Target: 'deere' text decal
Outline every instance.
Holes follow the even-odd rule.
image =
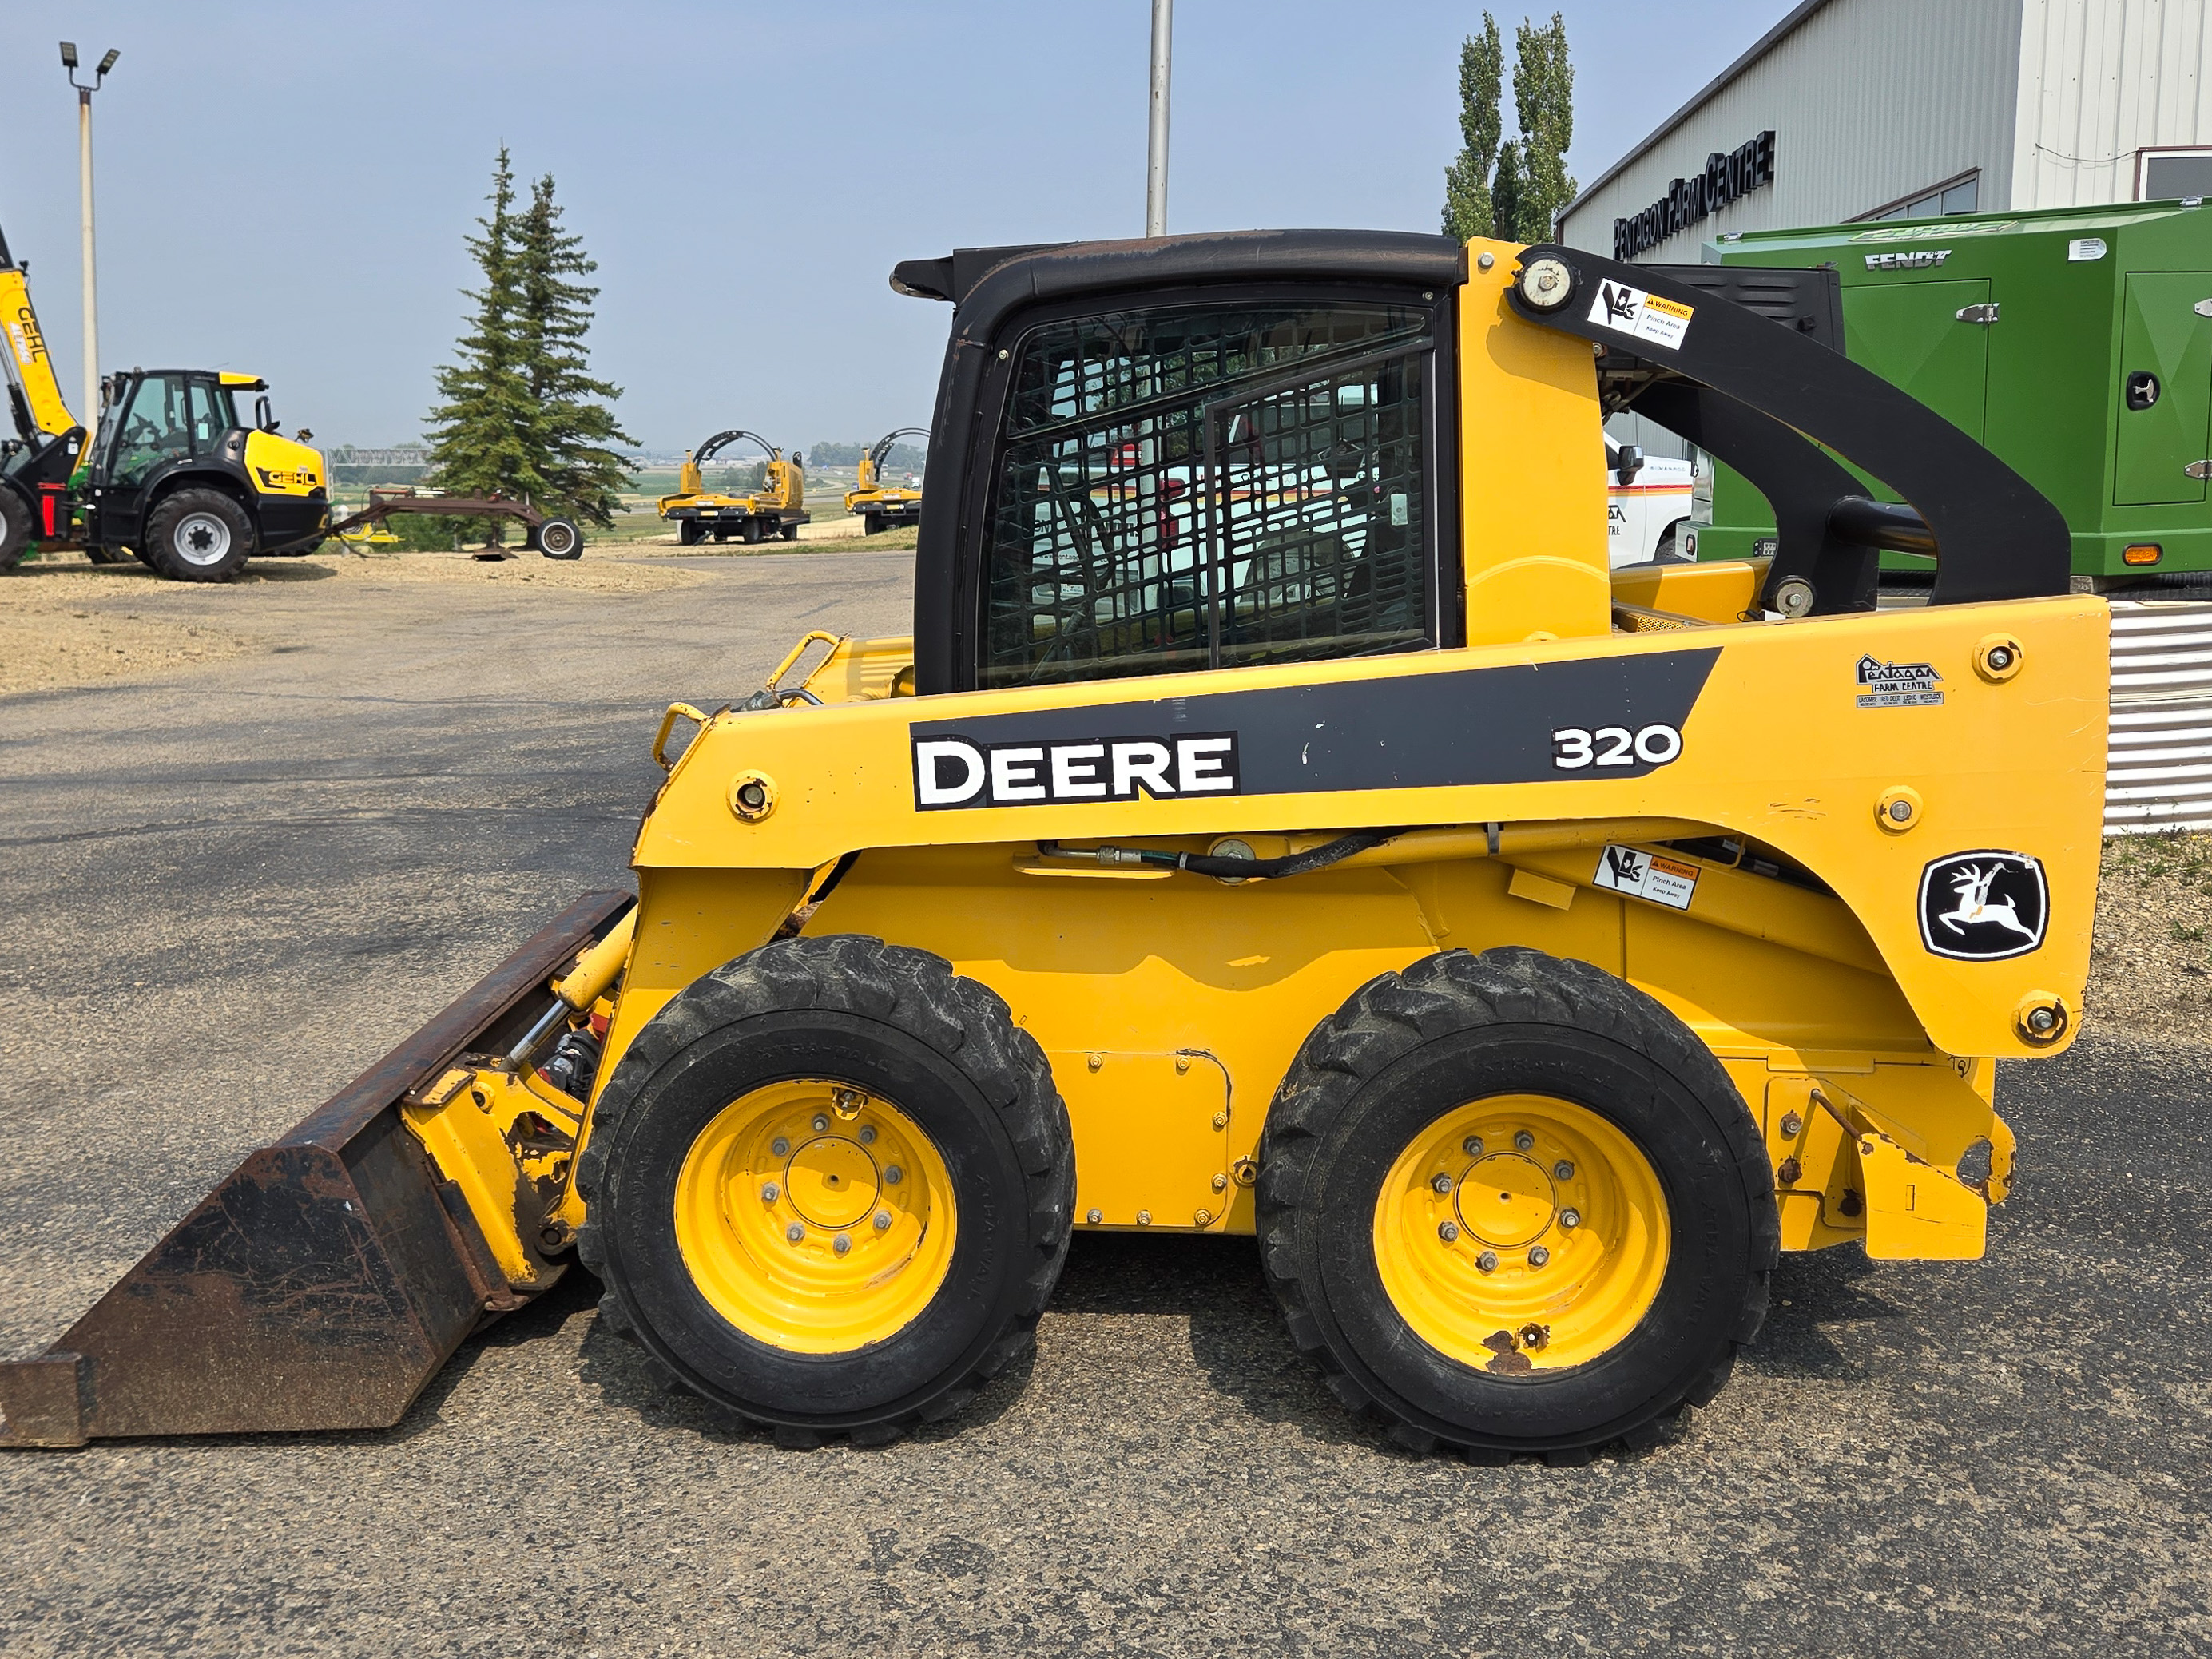
[[[1236,793],[1238,790],[1237,739],[1235,733],[1206,733],[1169,738],[1141,737],[1035,743],[979,743],[955,734],[914,740],[916,804],[924,810]]]

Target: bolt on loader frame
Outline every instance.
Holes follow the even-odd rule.
[[[1664,270],[1563,249],[1377,233],[1281,232],[964,252],[900,266],[893,286],[955,305],[935,418],[910,641],[811,636],[736,708],[671,708],[653,747],[670,771],[635,842],[636,891],[585,897],[430,1025],[230,1178],[41,1358],[0,1367],[1,1440],[67,1446],[88,1437],[389,1425],[474,1326],[541,1291],[578,1255],[605,1285],[601,1316],[694,1390],[798,1444],[835,1432],[869,1443],[955,1410],[1026,1344],[1076,1230],[1255,1234],[1292,1340],[1404,1444],[1575,1462],[1604,1444],[1652,1445],[1713,1396],[1760,1323],[1778,1254],[1858,1241],[1878,1259],[1978,1257],[2014,1151],[1993,1103],[1996,1060],[2058,1053],[2078,1030],[2100,844],[2108,621],[2102,600],[2068,595],[2065,526],[2002,463],[1824,343],[1825,274]],[[1774,561],[1607,569],[1601,420],[1623,406],[1650,411],[1761,482],[1778,513]],[[1875,609],[1875,548],[1908,536],[1937,549],[1941,574],[1924,608]],[[1832,453],[1885,480],[1913,507],[1869,503]]]

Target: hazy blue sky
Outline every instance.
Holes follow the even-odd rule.
[[[8,148],[0,224],[32,270],[43,324],[73,399],[80,380],[76,117],[54,42],[124,52],[96,106],[103,368],[154,363],[250,368],[276,382],[278,414],[330,442],[388,443],[414,437],[458,326],[468,270],[461,244],[503,138],[525,176],[548,170],[601,268],[596,364],[627,390],[619,413],[647,447],[678,448],[726,424],[755,428],[790,446],[927,422],[950,308],[893,295],[884,280],[895,260],[989,243],[1141,234],[1149,0],[908,4],[456,3],[16,0],[0,71]],[[1456,147],[1456,51],[1482,9],[1423,0],[1182,0],[1177,7],[1170,230],[1296,225],[1437,228],[1443,167]],[[1651,0],[1571,0],[1564,6],[1577,75],[1576,174],[1589,180],[1788,10],[1788,0],[1674,0],[1656,27]]]

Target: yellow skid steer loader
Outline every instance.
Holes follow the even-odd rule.
[[[2106,712],[2106,608],[2068,592],[2068,537],[2057,511],[1992,455],[1840,353],[1834,273],[1626,266],[1577,250],[1380,233],[1273,232],[963,252],[899,266],[894,287],[952,303],[909,640],[811,636],[735,708],[671,708],[653,747],[669,772],[635,845],[636,891],[584,897],[444,1014],[230,1178],[42,1357],[0,1368],[1,1439],[67,1446],[91,1437],[390,1425],[472,1328],[543,1291],[577,1257],[605,1285],[601,1316],[696,1393],[799,1445],[834,1433],[872,1443],[955,1411],[1025,1346],[1078,1230],[1254,1235],[1294,1343],[1407,1446],[1572,1462],[1611,1443],[1651,1446],[1712,1397],[1760,1326],[1778,1253],[1858,1242],[1877,1259],[1974,1259],[2012,1177],[2014,1139],[1993,1107],[1996,1060],[2055,1054],[2079,1027],[2099,850]],[[1609,569],[1600,423],[1615,409],[1646,412],[1749,475],[1778,515],[1771,560]],[[1940,550],[1924,608],[1875,609],[1877,550],[1904,539]],[[1837,455],[1893,486],[1911,507],[1873,501]]]

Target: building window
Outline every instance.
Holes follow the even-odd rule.
[[[1977,169],[1886,204],[1858,216],[1858,222],[1929,218],[1976,212],[1978,205],[1978,173]]]
[[[2212,148],[2147,148],[2138,152],[2136,198],[2144,202],[2212,197]]]

